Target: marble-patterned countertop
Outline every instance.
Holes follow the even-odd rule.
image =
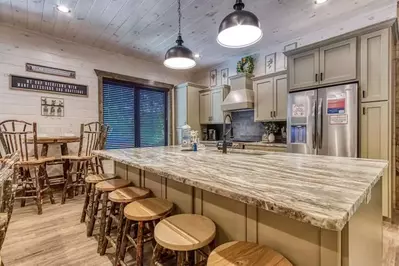
[[[0,184],[1,184],[6,180],[11,177],[11,176],[13,173],[12,166],[13,168],[14,163],[18,161],[19,159],[19,155],[16,153],[9,157],[8,157],[5,159],[0,160]]]
[[[370,194],[372,189],[383,174],[383,170],[387,165],[387,161],[297,154],[248,150],[231,150],[229,154],[223,154],[214,148],[208,148],[195,152],[182,152],[178,146],[128,149],[101,151],[95,151],[94,153],[109,159],[151,172],[163,177],[170,179],[249,204],[303,222],[325,229],[340,231]]]
[[[274,143],[258,142],[243,142],[245,143],[241,143],[245,146],[251,146],[268,147],[272,147],[283,148],[287,148],[287,144],[285,143]]]

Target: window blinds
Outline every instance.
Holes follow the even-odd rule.
[[[165,146],[166,127],[167,129],[166,120],[167,115],[166,104],[166,93],[162,91],[150,90],[145,89],[141,89],[140,92],[140,147],[144,147]]]
[[[105,149],[119,149],[135,147],[135,110],[134,102],[135,96],[134,89],[125,85],[106,81],[103,86],[103,110],[104,124],[110,125],[110,131],[108,135]]]
[[[113,81],[104,80],[103,85],[103,109],[104,123],[110,125],[110,131],[107,138],[106,149],[117,149],[139,147],[145,147],[162,146],[167,145],[167,93],[163,91],[159,90],[138,87],[131,84],[118,83]]]

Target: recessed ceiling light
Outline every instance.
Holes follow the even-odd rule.
[[[327,1],[328,0],[315,0],[315,2],[314,0],[315,4],[321,4]]]
[[[200,56],[201,55],[197,53],[195,54],[194,55],[195,58],[199,58]]]
[[[58,12],[59,11],[63,13],[68,13],[72,11],[67,7],[63,5],[57,5]]]

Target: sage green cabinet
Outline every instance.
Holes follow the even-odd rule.
[[[201,124],[223,124],[223,117],[224,119],[223,112],[221,106],[225,98],[230,90],[230,87],[226,85],[220,86],[205,91],[201,91],[199,96],[200,108],[200,116],[199,114]]]
[[[289,89],[292,90],[322,85],[338,83],[350,80],[354,80],[357,78],[356,55],[357,55],[356,38],[330,44],[319,48],[296,54],[289,56],[288,61],[289,85]]]
[[[256,122],[264,121],[281,120],[287,120],[287,99],[288,95],[287,86],[287,75],[282,75],[271,77],[266,77],[263,79],[260,77],[255,79],[254,84],[254,118]]]
[[[389,67],[390,63],[389,58],[389,29],[385,29],[380,31],[375,32],[361,36],[361,61],[360,65],[361,77],[360,81],[361,93],[361,102],[367,102],[388,100],[389,76]]]

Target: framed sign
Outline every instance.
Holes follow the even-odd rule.
[[[59,76],[63,77],[76,79],[76,73],[77,72],[68,70],[50,67],[44,66],[28,63],[26,63],[26,71],[31,72],[39,73],[44,74]]]
[[[60,98],[41,97],[41,115],[44,116],[60,117],[64,117],[64,99]]]
[[[51,93],[64,94],[72,96],[83,96],[88,97],[88,86],[76,84],[60,82],[50,80],[46,80],[34,78],[18,76],[14,75],[10,75],[10,89],[29,91],[34,91]]]

